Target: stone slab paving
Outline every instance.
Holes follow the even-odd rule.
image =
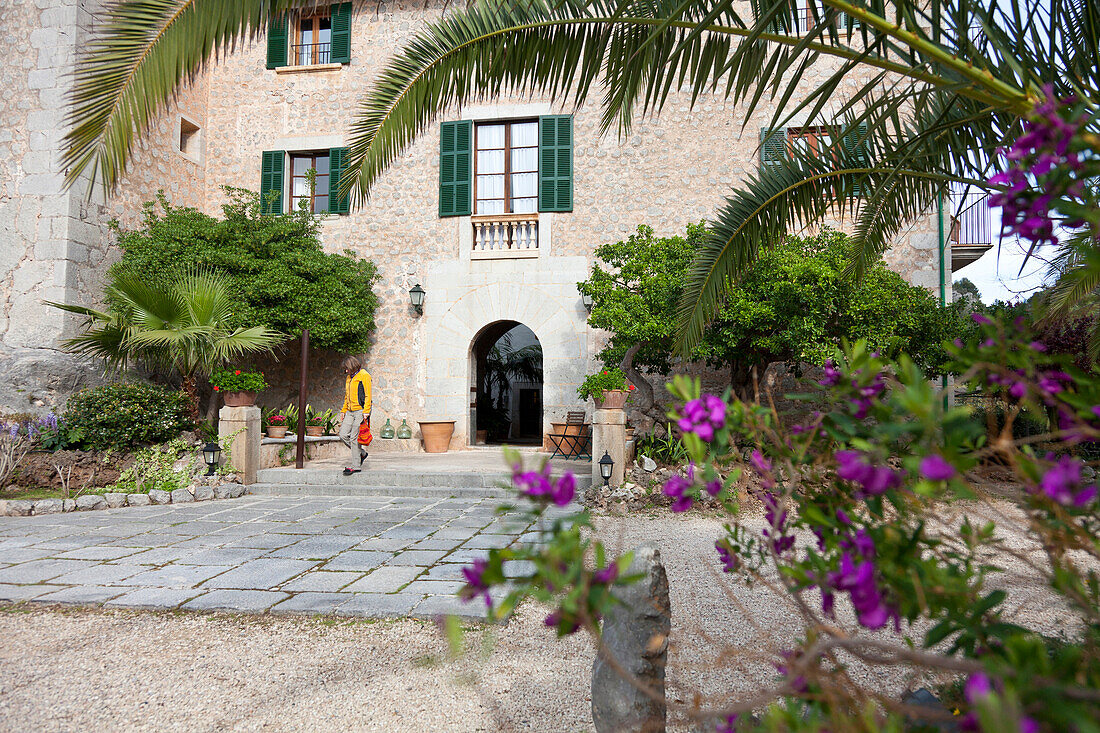
[[[498,515],[496,498],[324,497],[247,496],[240,499],[27,517],[0,517],[0,601],[93,605],[126,608],[388,617],[432,618],[451,612],[469,619],[484,618],[485,606],[480,602],[463,603],[453,595],[462,584],[461,567],[496,547],[537,538],[520,512]]]

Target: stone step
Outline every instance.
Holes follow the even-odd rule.
[[[507,499],[516,497],[515,492],[500,488],[478,487],[441,487],[377,486],[365,484],[307,484],[257,483],[247,487],[247,493],[264,496],[366,496],[444,498],[450,497],[463,498],[480,498]]]
[[[283,467],[259,470],[257,474],[257,485],[282,485],[296,487],[318,487],[322,486],[376,488],[394,487],[450,490],[461,489],[499,490],[511,484],[511,474],[506,472],[452,471],[419,471],[383,469],[370,469],[348,476],[342,475],[339,468],[309,468],[297,469]],[[590,474],[576,475],[578,489],[588,489],[592,481]],[[560,475],[561,471],[555,471],[553,475]]]

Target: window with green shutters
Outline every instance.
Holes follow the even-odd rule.
[[[541,116],[539,122],[539,210],[547,212],[568,212],[573,210],[573,120],[571,115]]]
[[[343,147],[329,149],[329,189],[328,193],[329,211],[334,214],[346,214],[350,212],[350,200],[348,195],[340,196],[338,192],[342,175],[346,169],[348,148]]]
[[[441,124],[440,143],[439,200],[439,215],[443,217],[471,215],[473,122],[469,121],[448,121]]]
[[[260,188],[262,213],[269,214],[277,214],[282,213],[284,182],[284,165],[285,151],[264,151],[262,155],[261,172],[261,184]]]
[[[351,59],[352,5],[349,1],[315,9],[292,13],[286,13],[273,17],[269,23],[267,42],[267,69],[275,69],[288,66],[322,65],[332,63],[349,64]]]
[[[573,121],[571,115],[555,115],[528,119],[486,122],[475,125],[471,120],[442,122],[440,137],[439,214],[444,217],[477,214],[506,214],[532,212],[568,212],[573,210]],[[475,190],[478,209],[474,211]]]

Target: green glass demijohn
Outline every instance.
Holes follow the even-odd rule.
[[[380,437],[383,439],[393,439],[395,435],[395,430],[391,423],[388,417],[385,424],[382,428],[380,432]]]
[[[410,439],[412,436],[412,432],[411,428],[407,424],[407,422],[404,418],[401,425],[397,431],[397,439]]]

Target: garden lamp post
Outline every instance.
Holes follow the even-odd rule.
[[[609,481],[612,475],[614,466],[614,461],[606,450],[604,456],[599,461],[600,474],[604,481],[605,488],[609,486]]]
[[[593,300],[592,296],[586,293],[582,293],[581,298],[583,304],[587,312],[591,313],[593,306]]]
[[[426,291],[425,291],[418,282],[409,292],[410,300],[412,305],[418,314],[423,314],[423,305]]]
[[[208,468],[206,476],[213,476],[220,460],[222,449],[216,442],[209,442],[203,447],[202,452],[203,458]]]

